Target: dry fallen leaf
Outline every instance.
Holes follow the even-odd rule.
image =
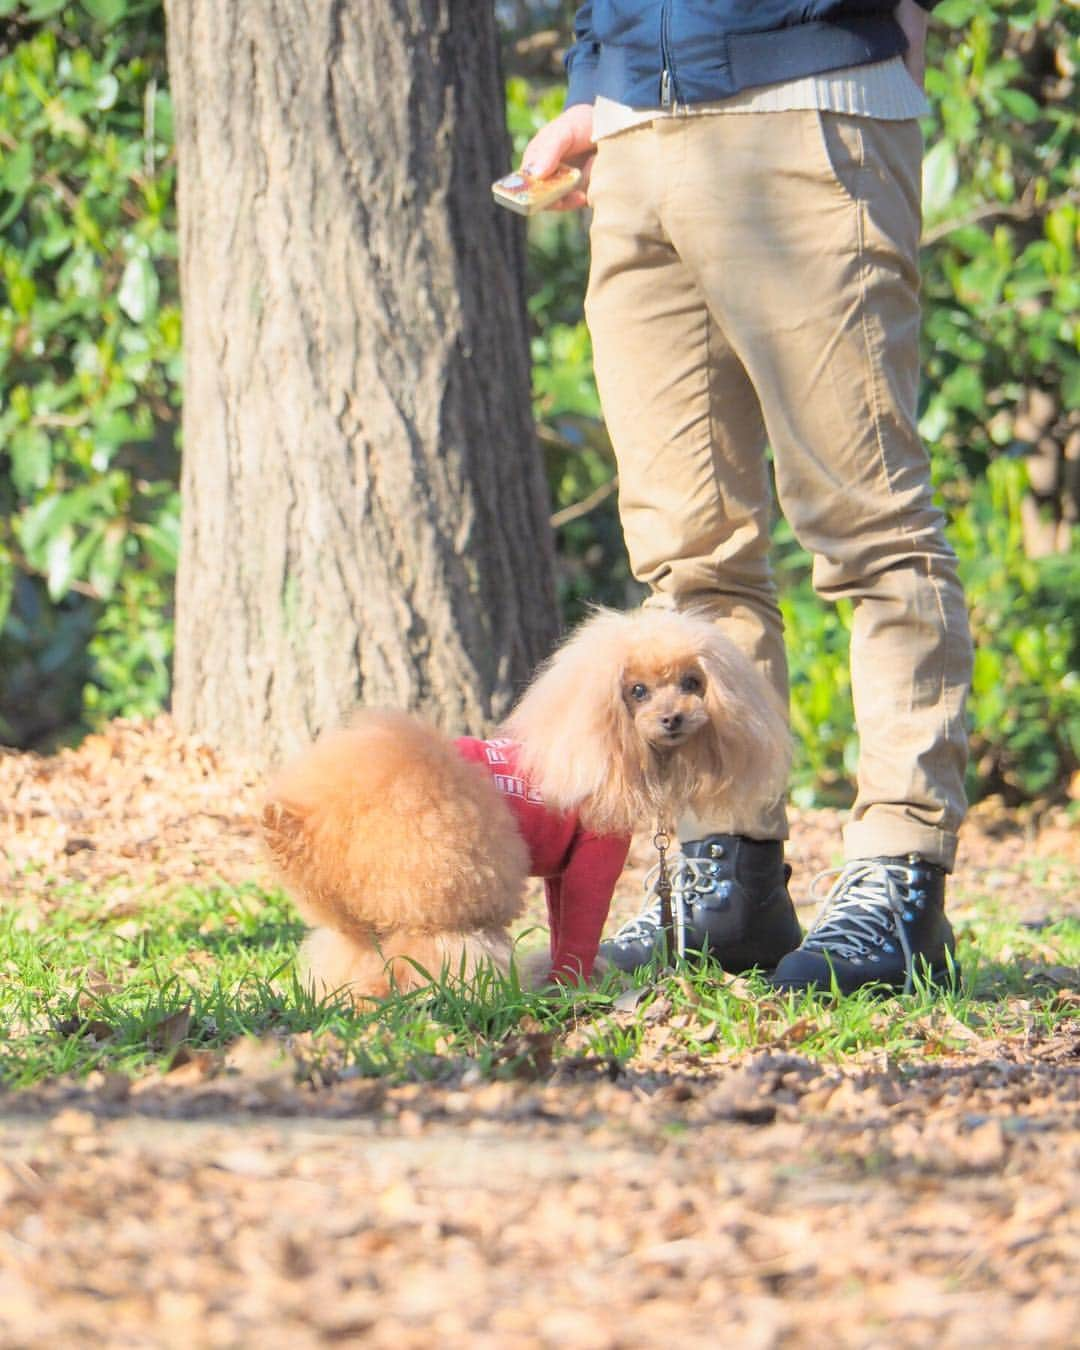
[[[151,1027],[148,1038],[152,1047],[163,1054],[176,1049],[188,1036],[191,1027],[192,1015],[191,1003],[160,1020]]]

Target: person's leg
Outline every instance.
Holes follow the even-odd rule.
[[[585,309],[593,344],[594,367],[605,418],[618,462],[620,519],[633,575],[652,590],[648,603],[703,610],[763,670],[786,703],[787,677],[781,620],[768,559],[772,503],[761,412],[754,389],[664,229],[663,210],[679,168],[669,138],[644,127],[602,143],[592,178],[591,268]],[[783,819],[775,814],[747,831],[767,838],[786,834]]]
[[[593,207],[591,272],[586,305],[599,392],[618,463],[620,514],[633,573],[653,590],[649,602],[705,611],[762,668],[786,699],[786,671],[781,626],[768,560],[771,501],[761,414],[752,386],[663,228],[663,209],[680,170],[667,140],[647,127],[602,143],[589,190]],[[782,842],[787,830],[782,806],[755,817],[680,821],[681,855],[672,865],[690,947],[705,946],[732,968],[771,966],[802,937],[787,891]],[[652,956],[658,932],[659,899],[649,890],[644,913],[602,950],[622,968],[634,968]]]
[[[777,972],[798,968],[793,983],[814,983],[833,966],[849,965],[850,982],[860,983],[883,970],[872,921],[888,913],[916,939],[914,952],[903,951],[902,982],[912,953],[941,968],[950,936],[942,914],[942,870],[951,868],[964,807],[965,728],[963,711],[972,658],[966,614],[955,565],[932,494],[927,456],[917,436],[919,171],[921,148],[918,126],[806,112],[706,118],[686,131],[693,140],[684,194],[666,219],[679,253],[696,277],[757,391],[774,454],[781,506],[800,541],[815,554],[815,583],[823,596],[853,601],[852,678],[861,749],[856,803],[845,836],[845,852],[864,868],[833,896],[844,916],[856,911],[854,930],[837,933],[834,954],[806,942],[822,958],[809,963],[796,953]],[[731,182],[723,193],[714,190],[707,230],[702,228],[701,183],[715,175],[718,164]]]

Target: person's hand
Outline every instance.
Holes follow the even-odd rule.
[[[908,48],[903,58],[905,66],[913,79],[920,89],[924,87],[926,38],[929,24],[929,13],[912,0],[900,0],[894,12],[894,17],[903,31],[908,41]]]
[[[541,178],[550,175],[562,162],[581,169],[582,175],[580,186],[545,209],[554,210],[579,209],[587,204],[587,188],[595,150],[592,138],[592,106],[588,104],[576,104],[568,108],[538,131],[526,146],[522,159],[522,168]]]

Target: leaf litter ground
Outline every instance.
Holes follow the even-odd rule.
[[[752,1051],[721,1045],[693,1020],[696,985],[673,979],[658,996],[618,1015],[637,1030],[636,1051],[624,1061],[591,1053],[587,1021],[556,1038],[526,1023],[506,1044],[505,1075],[493,1079],[465,1063],[433,1081],[374,1078],[335,1068],[333,1051],[299,1037],[239,1040],[222,1052],[178,1052],[165,1072],[58,1077],[0,1096],[0,1345],[306,1346],[355,1341],[375,1346],[614,1347],[733,1344],[739,1346],[1077,1346],[1080,1040],[1077,973],[1040,934],[1079,912],[1080,846],[1067,818],[1028,829],[987,808],[972,817],[950,896],[960,930],[1001,912],[1027,937],[996,952],[1011,1030],[929,1007],[908,1018],[903,1053],[874,1044],[827,1056],[809,1052],[829,1011],[784,1021]],[[0,880],[6,905],[31,930],[79,888],[94,890],[111,915],[132,915],[181,888],[266,880],[255,832],[259,775],[158,722],[121,724],[54,758],[0,754]],[[802,895],[813,872],[837,862],[838,815],[796,813],[790,854]],[[633,913],[651,849],[637,840],[612,921]],[[751,1018],[758,1013],[753,986],[733,986]],[[159,1027],[165,1048],[188,1028]]]

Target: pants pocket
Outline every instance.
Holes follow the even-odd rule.
[[[849,202],[858,202],[864,199],[867,158],[867,149],[862,118],[847,114],[816,110],[813,115],[814,147],[823,173]]]

